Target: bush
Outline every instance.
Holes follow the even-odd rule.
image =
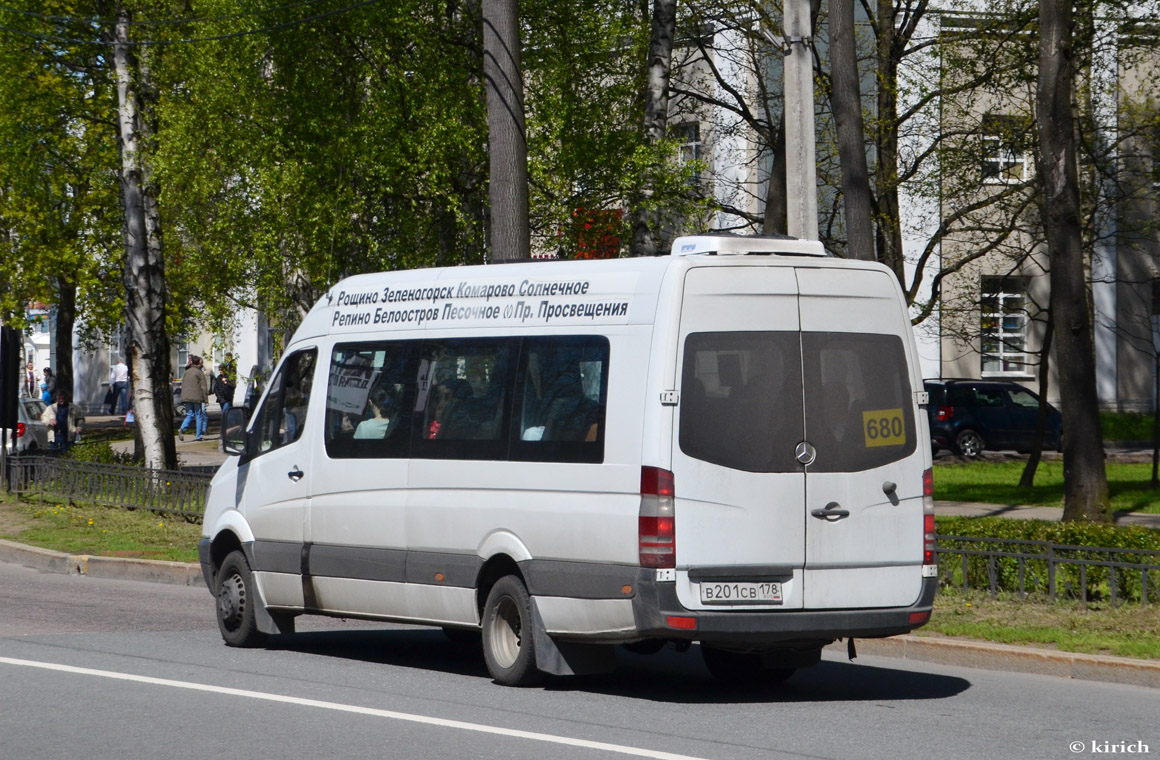
[[[114,450],[108,441],[87,441],[70,447],[66,457],[75,461],[103,464],[130,465],[134,464],[131,453],[121,453]]]
[[[1104,441],[1151,441],[1153,437],[1153,419],[1152,414],[1134,413],[1100,412],[1100,419]]]
[[[941,585],[1020,593],[1067,593],[1077,598],[1131,600],[1142,600],[1146,584],[1148,597],[1153,600],[1160,598],[1160,571],[1117,567],[1113,576],[1111,567],[1089,564],[1084,568],[1073,560],[1097,561],[1160,566],[1160,555],[1146,552],[1160,552],[1160,532],[1150,528],[1083,523],[1067,523],[999,518],[940,517],[936,520],[940,541],[940,581]],[[1002,543],[985,538],[1048,543],[1053,546]],[[957,549],[993,553],[988,555],[956,553]],[[957,542],[955,537],[985,539],[981,541]],[[998,556],[994,553],[1020,554],[1024,557]],[[1137,550],[1114,553],[1108,549]]]

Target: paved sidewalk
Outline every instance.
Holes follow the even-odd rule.
[[[935,501],[935,515],[958,515],[974,517],[1004,517],[1018,519],[1031,519],[1057,521],[1062,519],[1062,507],[985,504],[972,502]],[[1120,525],[1136,525],[1160,529],[1160,514],[1121,512],[1114,516],[1115,524]]]

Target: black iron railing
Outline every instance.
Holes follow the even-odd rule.
[[[1106,600],[1115,605],[1127,601],[1146,604],[1160,600],[1160,550],[1065,545],[1042,541],[937,535],[940,585],[968,589],[985,590],[994,595],[1001,591],[1015,593],[1022,599],[1031,594],[1044,595],[1053,602],[1060,597],[1079,600],[1085,607],[1090,600]]]
[[[207,489],[213,473],[181,470],[155,470],[139,467],[78,461],[49,457],[22,457],[9,459],[9,490],[31,496],[60,498],[94,504],[176,514],[199,520],[204,512]]]

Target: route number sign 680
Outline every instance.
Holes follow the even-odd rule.
[[[906,443],[906,427],[902,408],[896,409],[863,411],[863,430],[866,448],[875,447],[901,445]]]

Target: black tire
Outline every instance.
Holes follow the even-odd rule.
[[[495,682],[502,685],[520,687],[535,686],[543,681],[543,673],[536,668],[533,629],[533,617],[531,599],[522,581],[513,575],[503,576],[492,588],[484,605],[482,632],[482,641],[485,663]]]
[[[977,458],[985,448],[985,442],[982,436],[975,430],[968,429],[960,432],[956,439],[956,445],[958,450],[961,455],[969,459]]]
[[[702,658],[711,675],[717,680],[732,685],[772,685],[786,680],[796,672],[796,668],[790,667],[767,668],[763,666],[760,654],[732,652],[701,645]]]
[[[251,570],[243,553],[236,549],[225,558],[215,577],[217,621],[223,639],[228,646],[248,648],[261,646],[266,641],[266,635],[257,629],[256,608],[258,600]]]

